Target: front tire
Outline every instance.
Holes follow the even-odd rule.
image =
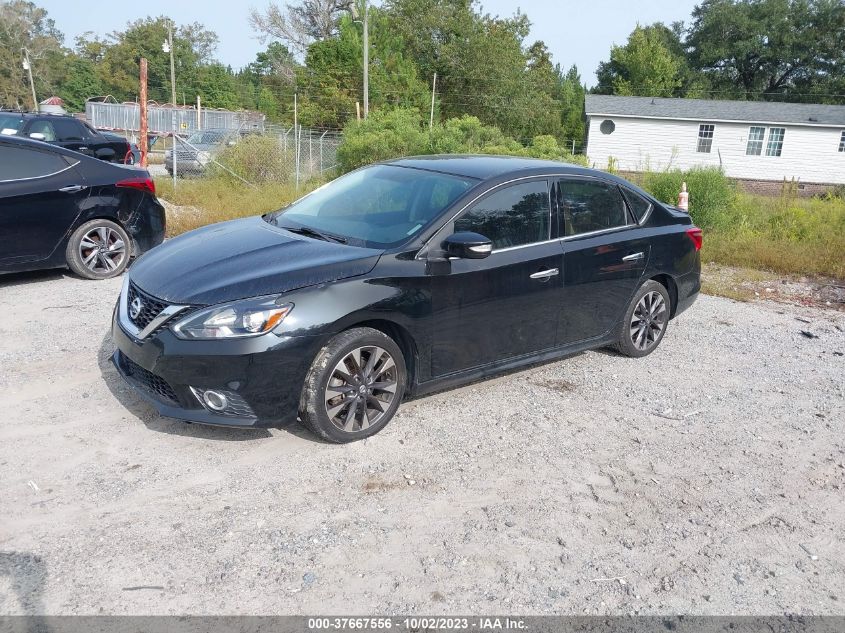
[[[669,322],[671,311],[671,301],[667,289],[661,284],[653,280],[648,280],[642,285],[634,296],[629,305],[619,331],[619,339],[615,347],[618,352],[628,357],[643,357],[654,351],[660,343],[665,334]]]
[[[306,378],[301,398],[300,415],[304,424],[322,439],[335,443],[347,443],[371,436],[383,429],[396,413],[404,394],[407,377],[404,356],[395,341],[380,331],[370,328],[362,327],[345,331],[334,337],[317,355]]]
[[[72,271],[83,278],[94,280],[108,279],[120,275],[126,268],[129,262],[131,251],[131,241],[125,230],[114,222],[103,219],[96,219],[85,223],[76,229],[70,237],[66,250],[66,263]]]

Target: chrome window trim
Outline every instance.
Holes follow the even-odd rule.
[[[441,226],[431,237],[427,239],[418,252],[414,259],[417,260],[425,260],[428,253],[429,246],[434,239],[448,226],[454,222],[456,218],[483,197],[493,192],[502,187],[525,180],[557,178],[561,176],[560,174],[536,174],[538,175],[524,176],[506,181],[492,187],[479,194],[474,198],[469,201],[445,222]],[[540,242],[536,242],[492,251],[491,255],[495,253],[513,249],[556,241],[558,238]],[[550,217],[549,226],[549,235],[551,235],[551,218],[553,217],[551,205],[551,185],[547,183],[548,184]]]
[[[581,233],[560,238],[561,241],[569,241],[577,239],[587,238],[613,232],[616,232],[638,227],[638,224],[627,224],[621,226]]]
[[[550,238],[550,239],[538,242],[534,242],[515,246],[507,247],[499,249],[495,249],[490,253],[492,254],[511,251],[530,247],[537,246],[545,245],[556,242],[560,242],[561,238]]]
[[[71,164],[64,168],[57,171],[53,172],[43,175],[24,178],[17,178],[0,180],[0,183],[16,182],[20,182],[36,180],[44,178],[48,178],[62,173],[74,167],[81,162],[77,160],[75,163]]]
[[[129,320],[127,302],[128,300],[129,276],[125,275],[118,303],[118,320],[121,327],[129,334],[139,340],[144,340],[153,332],[174,316],[191,306],[179,305],[167,305],[142,331]]]

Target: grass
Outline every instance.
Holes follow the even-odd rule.
[[[168,208],[167,231],[169,237],[209,224],[244,217],[262,214],[283,207],[318,186],[319,182],[310,182],[300,186],[299,191],[291,184],[267,184],[254,188],[222,178],[183,179],[178,181],[175,192],[171,178],[157,178],[155,182],[158,197],[179,208]]]
[[[727,265],[767,270],[779,273],[805,275],[823,275],[845,280],[845,200],[836,198],[822,199],[799,199],[787,193],[778,198],[737,194],[732,204],[718,213],[712,214],[706,228],[702,257],[703,261]]]

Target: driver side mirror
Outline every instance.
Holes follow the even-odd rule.
[[[492,241],[488,238],[477,233],[471,232],[457,232],[446,238],[442,244],[442,246],[448,257],[467,259],[482,259],[487,257],[492,253],[493,247]]]
[[[28,134],[30,138],[41,141],[45,141],[46,137],[43,133],[39,133],[35,132],[35,133]]]

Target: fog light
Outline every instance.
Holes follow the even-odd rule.
[[[203,391],[202,397],[203,403],[210,409],[214,411],[221,412],[227,409],[228,405],[228,399],[224,394],[211,390]]]

